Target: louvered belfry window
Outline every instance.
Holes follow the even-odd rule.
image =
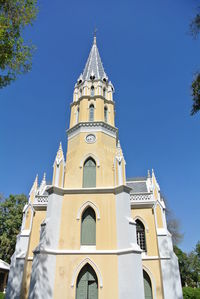
[[[86,264],[79,273],[76,286],[76,299],[98,299],[98,283],[97,276],[95,272],[92,267],[88,264]]]
[[[89,121],[94,121],[94,105],[92,105],[94,104],[90,105],[89,110]]]
[[[84,212],[82,216],[81,227],[81,245],[86,245],[84,246],[91,245],[96,245],[96,216],[94,210],[90,207],[88,207]]]
[[[94,97],[95,93],[94,86],[92,86],[91,89],[91,97]]]
[[[146,251],[146,245],[145,232],[145,228],[143,224],[140,220],[137,219],[136,222],[136,231],[137,239],[137,243],[143,251]]]
[[[85,162],[83,168],[83,188],[87,188],[96,187],[96,165],[95,161],[91,158],[88,158]]]
[[[104,110],[104,120],[107,124],[108,120],[108,109],[105,105]]]

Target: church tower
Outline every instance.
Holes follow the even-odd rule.
[[[156,182],[154,175],[145,179],[145,196],[154,200],[138,205],[138,198],[142,201],[145,197],[141,190],[140,180],[126,180],[125,161],[118,137],[118,130],[115,126],[115,116],[114,87],[105,72],[98,50],[95,35],[90,53],[83,72],[79,77],[74,88],[69,127],[67,131],[67,149],[66,160],[60,144],[53,166],[53,177],[51,185],[47,185],[45,174],[39,186],[37,176],[31,190],[28,204],[24,207],[22,227],[17,240],[16,248],[12,261],[6,298],[39,299],[148,299],[181,299],[181,297],[169,297],[164,295],[160,257],[156,258],[156,262],[148,263],[148,257],[144,252],[145,241],[142,219],[146,217],[152,231],[151,246],[159,251],[154,219],[152,208],[157,201],[154,197]],[[151,284],[148,272],[144,272],[144,268],[155,269],[157,277],[155,290],[151,290]],[[164,211],[164,205],[160,204],[157,210]],[[155,253],[151,249],[148,253]]]

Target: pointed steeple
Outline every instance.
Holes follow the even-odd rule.
[[[82,77],[80,78],[84,81],[87,80],[108,80],[107,76],[104,70],[103,66],[99,53],[97,46],[96,37],[96,33],[94,36],[93,43],[89,56],[84,69],[83,74],[81,74]]]

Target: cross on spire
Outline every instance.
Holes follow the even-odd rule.
[[[97,29],[95,25],[94,32],[94,44],[96,44],[96,37]]]

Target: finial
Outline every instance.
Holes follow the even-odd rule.
[[[44,171],[43,180],[42,181],[46,182],[46,173]]]
[[[62,142],[60,142],[59,146],[59,150],[62,150]]]
[[[118,138],[117,148],[121,148],[119,139]]]
[[[96,44],[96,37],[97,29],[95,25],[94,34],[94,39],[93,43]]]
[[[150,170],[148,170],[148,176],[146,177],[150,178],[151,177],[150,174]]]

